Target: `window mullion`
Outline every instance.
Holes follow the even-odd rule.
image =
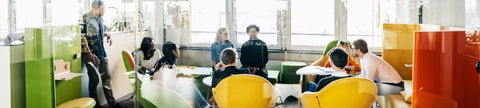
[[[334,4],[335,6],[334,12],[335,16],[335,35],[335,39],[343,40],[347,40],[347,15],[347,1],[345,0],[335,0]]]
[[[237,42],[237,31],[238,33],[236,26],[236,15],[235,0],[225,0],[226,18],[226,27],[230,32],[230,42],[231,42],[237,47],[235,48],[240,48],[240,47]]]

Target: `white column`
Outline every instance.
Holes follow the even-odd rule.
[[[155,0],[155,21],[154,34],[154,38],[156,41],[157,45],[159,45],[163,44],[164,37],[163,32],[164,34],[164,4],[164,0]]]
[[[0,69],[2,69],[2,75],[0,75],[0,87],[4,88],[3,89],[1,93],[0,91],[0,101],[0,105],[2,105],[2,107],[9,108],[11,107],[11,86],[10,71],[11,73],[10,66],[10,47],[8,46],[0,46],[0,51],[3,53],[0,53],[0,59],[1,57],[0,64]]]

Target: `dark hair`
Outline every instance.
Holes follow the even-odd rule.
[[[93,8],[97,8],[104,5],[104,4],[103,0],[93,0],[91,4],[92,9]]]
[[[246,28],[247,34],[248,34],[251,28],[255,28],[257,32],[260,32],[260,30],[258,26],[253,24],[253,25],[246,26],[248,27]]]
[[[345,51],[340,48],[334,47],[336,48],[332,48],[328,53],[328,55],[331,61],[331,63],[337,67],[343,69],[347,65],[348,61],[348,55]]]
[[[151,44],[152,44],[153,39],[150,37],[144,37],[142,41],[140,49],[143,53],[144,54],[144,58],[142,59],[147,60],[148,60],[152,57],[153,57],[155,49],[154,50],[150,50],[152,46]]]
[[[237,54],[236,53],[234,49],[230,48],[227,48],[223,50],[220,55],[221,61],[226,65],[234,63],[236,59]]]
[[[170,41],[166,41],[163,45],[162,51],[164,55],[154,66],[155,68],[154,72],[157,72],[162,66],[166,64],[170,65],[174,65],[175,64],[175,60],[176,58],[172,51],[176,50],[177,49],[177,45],[174,42]],[[168,67],[171,68],[173,67]],[[153,74],[152,72],[151,74]]]
[[[363,54],[364,52],[364,54],[368,52],[368,46],[366,42],[367,41],[365,41],[362,39],[357,39],[359,40],[355,40],[352,44],[353,44],[354,47],[355,45],[355,49],[359,49]]]

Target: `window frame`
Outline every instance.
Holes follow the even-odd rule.
[[[276,0],[279,1],[287,1],[288,3],[286,15],[284,18],[285,24],[285,31],[281,31],[281,34],[278,29],[279,29],[277,24],[277,45],[266,45],[270,50],[291,51],[316,52],[320,51],[321,53],[324,49],[326,44],[324,45],[292,45],[291,40],[292,40],[291,25],[291,4],[292,0]],[[349,36],[364,36],[368,38],[372,38],[371,41],[375,41],[374,37],[375,38],[384,34],[375,34],[375,27],[371,34],[364,34],[360,35],[352,34],[348,34],[346,30],[339,30],[342,29],[337,26],[348,25],[348,21],[339,21],[341,16],[345,17],[345,20],[347,20],[346,17],[348,16],[346,12],[338,12],[341,11],[348,11],[345,7],[341,7],[338,5],[342,5],[347,1],[341,2],[343,1],[335,1],[335,21],[339,22],[339,24],[335,24],[335,34],[325,34],[305,33],[305,35],[316,35],[320,36],[329,35],[334,35],[334,39],[339,40],[347,40]],[[235,44],[235,48],[240,48],[243,43],[237,43],[238,36],[244,36],[242,31],[237,31],[236,11],[235,4],[236,0],[226,0],[225,6],[226,10],[226,14],[225,21],[227,21],[226,27],[229,31],[230,37],[230,41]],[[205,31],[195,31],[189,30],[188,39],[191,40],[184,44],[189,47],[210,47],[211,43],[194,43],[191,41],[192,37],[192,33],[207,32]],[[371,46],[369,49],[373,52],[378,53],[382,51],[382,45],[378,46]],[[378,1],[373,0],[373,11],[382,11],[378,9],[374,7],[381,5]],[[373,21],[373,23],[380,23],[383,21]],[[374,12],[373,14],[379,14]],[[345,29],[348,27],[344,27]]]

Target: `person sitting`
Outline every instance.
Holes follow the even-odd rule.
[[[257,38],[257,35],[260,30],[258,26],[254,25],[249,25],[246,30],[250,37],[248,41],[243,44],[241,48],[241,54],[240,61],[242,65],[242,68],[244,68],[248,69],[250,74],[254,74],[262,77],[266,79],[267,79],[268,73],[266,69],[266,65],[268,61],[268,49],[265,42]]]
[[[150,37],[144,37],[142,41],[140,49],[135,56],[137,71],[142,74],[146,73],[147,69],[149,71],[153,71],[154,64],[163,57],[163,54],[159,50],[154,47],[154,40]]]
[[[332,64],[331,67],[336,71],[332,73],[331,72],[331,76],[326,77],[319,80],[318,83],[319,84],[316,84],[312,82],[309,83],[309,91],[314,92],[320,91],[323,88],[330,83],[336,80],[349,77],[353,77],[346,73],[345,67],[347,66],[349,55],[341,48],[333,48],[328,52],[329,60]],[[312,89],[315,88],[314,90]]]
[[[351,46],[349,42],[347,41],[338,41],[336,46],[337,48],[341,48],[345,50],[345,51],[349,56],[348,65],[347,63],[346,69],[345,69],[347,73],[351,75],[355,75],[356,72],[360,72],[361,70],[360,65],[356,61],[353,55],[352,56],[350,52],[351,50]],[[313,82],[317,82],[321,79],[325,77],[331,76],[329,75],[314,75],[313,80]],[[323,66],[326,67],[331,67],[331,63],[328,59]],[[328,58],[328,54],[327,57],[325,58]]]
[[[347,66],[345,68],[348,74],[354,75],[355,72],[359,72],[361,71],[360,64],[357,62],[356,61],[353,55],[352,56],[350,52],[351,50],[351,46],[349,42],[347,41],[338,41],[337,46],[335,47],[340,48],[341,48],[345,50],[345,52],[349,55],[348,60],[349,58]],[[326,63],[322,66],[327,67],[331,67],[331,63],[330,61],[326,61]]]
[[[404,90],[404,83],[401,77],[395,69],[389,64],[381,58],[370,52],[369,52],[367,44],[363,39],[359,39],[352,42],[353,46],[352,51],[356,57],[360,58],[361,67],[362,65],[361,74],[357,76],[359,77],[366,78],[371,80],[374,81],[379,89],[378,94],[381,95],[396,94],[400,93],[400,91]]]
[[[163,46],[162,51],[164,55],[155,65],[154,67],[155,67],[153,72],[148,74],[153,74],[152,82],[154,82],[158,83],[161,87],[165,87],[169,89],[173,90],[177,92],[188,100],[193,102],[195,108],[203,108],[207,106],[208,106],[208,104],[206,100],[198,89],[193,82],[183,81],[179,81],[177,77],[178,75],[178,77],[182,76],[181,74],[177,74],[176,61],[176,60],[179,56],[179,49],[177,45],[173,42],[172,41],[168,41],[163,44]]]
[[[236,60],[237,54],[235,50],[231,48],[226,48],[221,52],[220,57],[221,62],[225,65],[224,66],[223,70],[221,69],[218,70],[214,72],[212,80],[212,86],[213,88],[223,79],[229,76],[236,74],[248,74],[248,70],[241,70],[236,67],[237,62]]]

